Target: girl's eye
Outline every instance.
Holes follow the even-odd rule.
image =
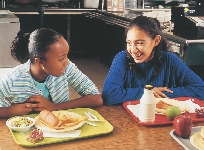
[[[63,58],[58,61],[62,61],[66,58]]]
[[[131,45],[131,43],[129,42],[125,42],[128,44],[126,45]]]
[[[137,44],[143,44],[143,42],[141,41],[137,41]]]

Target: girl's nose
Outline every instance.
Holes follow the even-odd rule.
[[[138,52],[137,47],[136,45],[132,45],[131,51],[133,52],[131,53],[135,53]]]
[[[69,59],[67,58],[66,57],[64,65],[67,66],[69,63]]]

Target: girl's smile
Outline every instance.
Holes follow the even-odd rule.
[[[126,40],[127,44],[127,48],[128,52],[129,52],[137,64],[138,63],[146,62],[150,60],[151,60],[154,52],[154,47],[157,46],[160,41],[160,37],[159,35],[157,36],[153,39],[149,36],[144,31],[139,29],[140,28],[133,27],[127,32],[127,36]]]

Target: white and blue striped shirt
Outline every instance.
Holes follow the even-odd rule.
[[[26,101],[30,96],[35,95],[43,95],[43,91],[37,88],[34,83],[33,79],[30,72],[30,61],[29,61],[24,64],[22,64],[16,67],[10,72],[1,76],[0,79],[0,105],[7,107],[15,103],[22,103]],[[100,94],[97,88],[93,82],[84,74],[78,69],[76,65],[69,60],[69,63],[66,68],[64,74],[63,74],[59,77],[54,77],[56,76],[49,75],[46,81],[46,85],[49,91],[51,98],[54,103],[58,103],[65,102],[69,100],[69,91],[68,86],[70,86],[81,96],[93,94]]]

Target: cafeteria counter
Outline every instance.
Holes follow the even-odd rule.
[[[19,17],[21,25],[21,28],[27,29],[31,31],[36,28],[43,27],[48,27],[58,31],[65,37],[70,45],[71,52],[76,52],[83,51],[88,53],[86,54],[95,57],[104,62],[108,65],[110,65],[115,55],[120,51],[126,48],[125,32],[125,28],[133,18],[137,16],[137,14],[133,13],[124,14],[123,12],[115,13],[117,12],[108,12],[95,9],[82,9],[48,8],[42,8],[40,9],[19,11],[21,10],[13,10],[15,15]],[[193,39],[189,40],[172,34],[172,33],[164,31],[163,34],[170,42],[174,46],[175,52],[178,52],[180,57],[187,66],[197,66],[202,67],[204,63],[203,59],[201,57],[204,52],[204,39]],[[204,76],[204,71],[200,72],[200,76]]]

